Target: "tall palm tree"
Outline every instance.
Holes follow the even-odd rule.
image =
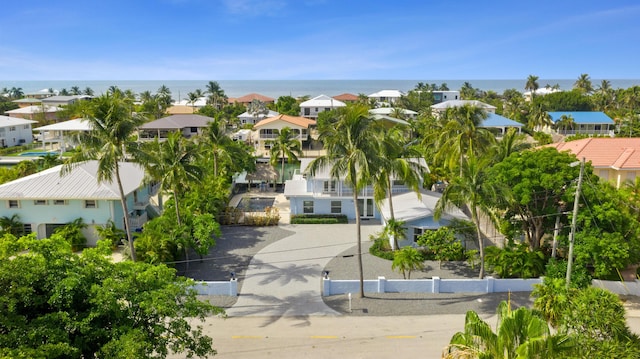
[[[487,180],[486,170],[490,164],[489,156],[479,157],[469,152],[465,157],[461,165],[460,175],[453,178],[446,187],[436,205],[434,216],[435,220],[439,220],[444,212],[449,208],[454,206],[458,207],[467,206],[471,214],[471,218],[476,228],[476,235],[480,258],[480,265],[479,278],[484,278],[484,242],[482,234],[480,230],[479,215],[480,210],[491,215],[490,204],[496,196],[497,189],[490,185]]]
[[[593,86],[590,78],[588,74],[581,74],[574,84],[573,88],[576,89],[585,94],[589,94],[589,93],[593,92]]]
[[[188,103],[190,103],[194,112],[195,112],[195,104],[199,98],[200,97],[198,93],[194,92],[189,92],[187,95],[188,99]]]
[[[290,163],[298,161],[298,157],[302,155],[301,142],[296,137],[296,133],[288,127],[285,127],[280,130],[276,139],[267,141],[270,146],[270,156],[271,164],[273,165],[277,164],[278,160],[281,159],[281,181],[284,185],[285,159]]]
[[[223,103],[227,97],[223,89],[222,89],[217,81],[209,81],[206,87],[206,91],[209,95],[209,103],[213,105],[217,109],[221,108]]]
[[[310,163],[308,169],[312,175],[325,168],[329,167],[330,177],[337,180],[344,178],[344,182],[353,189],[353,199],[355,212],[357,233],[357,250],[360,284],[360,297],[364,297],[364,286],[362,258],[361,224],[359,200],[359,192],[370,184],[373,172],[379,159],[379,151],[375,137],[375,121],[368,117],[368,106],[360,104],[351,104],[336,111],[337,121],[321,127],[319,137],[325,144],[326,154],[317,158]]]
[[[86,119],[93,130],[84,132],[80,135],[80,142],[79,151],[74,152],[67,160],[62,169],[62,175],[67,174],[78,165],[90,160],[98,160],[98,166],[97,179],[99,183],[116,181],[119,189],[121,205],[123,209],[125,229],[132,260],[136,261],[136,256],[129,221],[129,213],[121,178],[120,169],[120,162],[125,161],[136,147],[134,134],[138,126],[144,123],[145,119],[138,115],[133,114],[133,103],[117,93],[108,93],[94,99],[88,103]]]
[[[203,132],[201,145],[204,146],[204,153],[208,153],[213,161],[213,175],[217,177],[220,172],[219,166],[221,161],[230,159],[229,149],[231,138],[226,133],[225,126],[219,120],[209,121],[207,128]]]
[[[500,162],[506,158],[513,153],[527,149],[531,147],[531,143],[526,141],[526,135],[519,133],[516,128],[509,128],[499,141],[496,141],[495,145],[492,147],[493,157],[493,162],[496,163]]]
[[[532,131],[539,131],[543,129],[543,127],[552,125],[553,123],[551,118],[549,114],[543,109],[542,105],[534,105],[532,102],[531,109],[529,113],[527,125]]]
[[[529,75],[526,83],[524,89],[531,92],[531,99],[533,99],[535,95],[535,91],[539,89],[539,84],[538,82],[539,76]]]
[[[80,95],[81,93],[81,91],[79,87],[77,86],[72,86],[71,89],[71,94],[74,95]]]
[[[4,216],[0,217],[0,235],[11,234],[15,236],[18,236],[23,233],[23,222],[21,222],[19,214],[14,214],[11,216]]]
[[[562,130],[563,133],[566,133],[566,130],[571,129],[573,129],[575,125],[575,121],[571,115],[562,115],[559,120],[555,123],[555,126],[557,130]]]
[[[373,177],[374,199],[379,206],[386,197],[388,199],[390,214],[390,223],[395,223],[395,218],[393,205],[392,180],[395,179],[402,181],[406,186],[415,192],[420,197],[420,191],[423,174],[428,169],[419,162],[420,156],[418,149],[411,144],[402,128],[395,126],[387,130],[379,132],[380,155],[381,159],[375,172]],[[393,234],[393,241],[392,245],[394,249],[398,248],[397,238]]]
[[[92,88],[88,87],[87,87],[83,90],[83,94],[89,96],[93,96],[94,94],[94,90]]]
[[[457,166],[461,166],[464,156],[469,153],[478,155],[485,152],[495,141],[495,137],[487,128],[481,127],[482,123],[488,114],[482,109],[475,106],[465,105],[463,106],[449,108],[439,120],[441,124],[439,131],[435,133],[436,137],[436,145],[438,149],[436,156],[438,159],[442,159],[444,164],[451,170]]]

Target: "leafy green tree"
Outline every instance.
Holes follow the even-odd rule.
[[[419,112],[427,111],[430,112],[430,106],[434,104],[434,98],[431,90],[412,90],[405,95],[401,96],[396,105],[401,108]]]
[[[194,282],[175,275],[175,270],[162,265],[153,265],[129,261],[114,263],[108,256],[111,252],[109,243],[100,241],[97,249],[87,249],[81,254],[73,254],[68,243],[63,238],[37,240],[31,237],[23,237],[17,242],[4,238],[0,239],[0,301],[0,357],[61,358],[165,358],[171,353],[182,354],[188,357],[213,355],[212,339],[204,335],[201,327],[191,323],[193,319],[203,321],[206,316],[224,313],[221,309],[198,300],[192,288]]]
[[[424,268],[424,259],[418,250],[410,246],[406,246],[401,249],[394,252],[394,255],[392,265],[392,270],[399,270],[402,274],[404,279],[410,279],[411,272],[415,270],[420,270]]]
[[[55,229],[53,235],[66,240],[70,243],[72,251],[76,251],[81,250],[85,248],[87,240],[86,237],[82,231],[87,228],[87,225],[81,217],[80,217],[62,226]]]
[[[488,169],[487,178],[491,184],[502,190],[501,196],[494,206],[504,211],[503,220],[520,227],[531,250],[540,247],[543,236],[554,228],[557,209],[561,201],[570,202],[568,192],[572,181],[578,178],[579,167],[569,166],[578,159],[573,155],[565,152],[561,153],[554,148],[544,148],[536,150],[517,152],[512,154],[501,162]],[[587,177],[592,176],[591,167],[586,165],[585,172]]]
[[[463,257],[464,249],[460,241],[456,238],[455,233],[452,229],[446,226],[442,226],[435,231],[425,231],[418,239],[417,244],[426,248],[434,254],[435,259],[439,261],[439,269],[444,260],[458,260]]]
[[[310,163],[308,169],[312,175],[323,169],[329,167],[331,179],[340,180],[344,178],[344,183],[353,189],[352,193],[355,212],[357,235],[356,233],[360,286],[360,297],[364,297],[364,279],[362,261],[361,225],[359,201],[359,192],[372,182],[372,170],[376,168],[376,164],[379,160],[378,156],[380,152],[375,141],[375,129],[376,123],[369,116],[367,106],[360,104],[353,104],[337,110],[337,118],[336,122],[319,125],[320,138],[324,143],[326,154],[317,158]]]
[[[108,94],[95,98],[88,104],[86,118],[93,130],[80,133],[79,150],[74,152],[71,157],[67,158],[62,170],[63,175],[68,173],[79,164],[91,160],[98,160],[98,166],[97,179],[99,183],[116,181],[120,195],[120,200],[124,215],[125,230],[127,234],[127,240],[132,260],[136,261],[135,250],[129,222],[129,212],[123,189],[119,163],[126,160],[137,147],[134,134],[138,127],[146,120],[142,117],[134,114],[132,101],[124,98],[116,91],[114,94]]]
[[[502,278],[534,278],[539,277],[544,274],[546,259],[544,253],[539,249],[535,250],[531,250],[527,244],[523,243],[518,244],[510,243],[503,248],[493,247],[488,247],[486,251],[485,259],[488,268]]]
[[[282,114],[294,116],[300,116],[300,111],[299,102],[295,98],[291,96],[279,96],[272,108],[279,113]]]
[[[571,91],[563,91],[551,93],[544,96],[539,96],[532,100],[532,106],[541,106],[543,110],[548,112],[553,111],[591,111],[593,108],[590,97],[576,90]]]
[[[509,303],[504,301],[499,304],[497,309],[498,319],[495,332],[476,312],[470,311],[466,313],[464,331],[454,334],[443,356],[448,359],[461,358],[553,358],[562,355],[571,354],[574,349],[575,345],[571,338],[562,334],[551,334],[547,322],[535,312],[525,307],[512,310]]]
[[[499,141],[496,141],[494,145],[489,149],[492,154],[494,164],[495,163],[501,162],[513,153],[522,151],[530,148],[531,144],[527,140],[527,136],[518,132],[517,128],[509,128]]]
[[[281,181],[284,185],[285,165],[285,160],[289,163],[293,163],[298,161],[298,157],[302,155],[301,142],[297,137],[295,132],[288,127],[283,127],[279,132],[277,137],[273,140],[268,140],[267,143],[270,144],[270,161],[272,166],[277,164],[279,159],[281,163]]]
[[[477,157],[470,153],[461,163],[461,173],[459,177],[454,177],[446,187],[441,197],[436,204],[434,219],[439,220],[444,212],[451,206],[467,206],[471,213],[471,218],[476,230],[476,237],[480,258],[480,266],[479,277],[483,279],[485,270],[484,257],[484,241],[483,236],[480,230],[479,215],[480,211],[489,214],[492,212],[490,207],[496,197],[499,186],[494,182],[489,181],[489,177],[486,169],[489,163],[488,157]]]
[[[97,233],[100,239],[104,240],[111,244],[112,248],[117,247],[121,243],[122,239],[126,238],[126,232],[116,226],[114,222],[110,218],[105,225],[95,227]]]

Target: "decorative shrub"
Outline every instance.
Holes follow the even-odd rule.
[[[372,246],[370,247],[369,252],[373,255],[385,259],[390,260],[394,260],[394,253],[391,249],[388,239],[382,237],[377,238],[373,238],[374,242]]]
[[[277,225],[280,219],[279,210],[275,207],[266,207],[264,213],[254,212],[249,213],[245,213],[244,218],[244,224],[250,226],[270,226]]]
[[[485,249],[485,261],[487,268],[502,278],[534,278],[542,276],[545,272],[546,258],[541,250],[531,251],[526,243],[510,244],[503,249],[491,246]]]
[[[231,225],[240,224],[243,216],[243,212],[239,209],[234,207],[226,207],[218,216],[218,222],[223,225]]]
[[[344,224],[348,223],[348,219],[346,215],[342,214],[299,214],[297,215],[291,215],[290,223],[293,224]]]

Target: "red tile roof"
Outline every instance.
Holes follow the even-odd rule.
[[[588,138],[579,140],[552,144],[548,146],[557,148],[560,151],[569,151],[574,154],[580,159],[584,158],[591,163],[594,168],[633,169],[640,169],[640,138]]]
[[[259,94],[255,93],[251,93],[234,99],[234,102],[241,103],[250,103],[255,99],[259,100],[265,103],[271,103],[275,101],[273,98]]]
[[[348,93],[344,93],[336,96],[333,96],[333,98],[339,101],[347,102],[351,102],[356,101],[360,98],[358,96],[353,94]]]
[[[316,125],[316,121],[306,118],[281,114],[274,117],[267,118],[260,121],[255,125],[253,129],[258,128],[277,121],[284,121],[299,127],[307,128],[312,125]]]

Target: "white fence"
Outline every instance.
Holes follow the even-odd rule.
[[[199,281],[195,283],[194,288],[199,295],[216,295],[237,296],[238,292],[237,279],[232,279],[229,281]]]
[[[436,277],[429,279],[403,280],[388,280],[384,277],[378,277],[378,280],[364,280],[364,291],[371,293],[476,293],[512,292],[533,291],[533,285],[542,283],[542,278],[524,279],[498,279],[491,277],[487,277],[483,279],[443,279]],[[355,293],[359,291],[359,280],[332,280],[328,278],[324,278],[322,284],[322,295],[326,296],[349,293]]]

